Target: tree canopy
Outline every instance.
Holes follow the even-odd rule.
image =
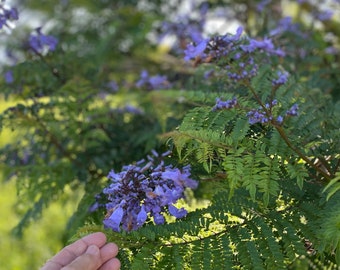
[[[13,136],[0,150],[0,168],[4,181],[16,181],[18,194],[17,205],[22,214],[21,222],[13,229],[18,236],[68,190],[69,198],[82,191],[83,197],[65,229],[65,239],[73,240],[87,233],[100,230],[120,246],[121,269],[300,269],[319,268],[336,269],[340,263],[340,105],[339,59],[340,55],[340,1],[247,1],[218,0],[204,1],[87,1],[83,0],[41,1],[0,2],[0,31],[5,45],[0,78],[1,96],[15,103],[0,114],[0,130],[11,130]]]

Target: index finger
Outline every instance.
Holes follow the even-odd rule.
[[[86,236],[69,245],[65,247],[56,255],[47,262],[44,268],[40,270],[47,269],[59,269],[64,266],[72,262],[76,258],[84,253],[90,245],[95,245],[101,248],[106,242],[106,238],[105,234],[101,232],[97,232]]]

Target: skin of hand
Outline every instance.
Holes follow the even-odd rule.
[[[55,256],[48,260],[41,270],[120,270],[120,261],[116,257],[118,253],[118,246],[113,243],[106,243],[107,240],[105,234],[100,232],[96,232],[88,235],[65,247],[58,253]]]

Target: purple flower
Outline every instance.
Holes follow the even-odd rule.
[[[299,110],[298,104],[294,104],[288,111],[287,109],[286,115],[291,116],[297,116],[298,114],[298,108]]]
[[[4,75],[5,82],[8,84],[12,84],[14,81],[13,71],[12,70],[8,70]]]
[[[283,85],[284,84],[288,81],[289,73],[285,71],[277,71],[278,78],[273,80],[272,81],[272,85],[275,86]]]
[[[177,218],[182,218],[186,216],[187,215],[187,211],[183,208],[179,209],[174,206],[175,205],[170,204],[168,208],[169,212],[171,215],[176,217]]]
[[[279,22],[277,27],[274,29],[270,31],[270,36],[273,36],[285,33],[286,32],[290,32],[294,33],[298,35],[303,35],[301,31],[299,29],[299,24],[295,23],[292,22],[292,17],[288,16],[283,18],[279,21]]]
[[[131,105],[127,105],[123,108],[123,112],[132,113],[130,114],[138,115],[142,115],[143,113],[143,111],[139,108]]]
[[[325,50],[324,50],[326,54],[336,54],[340,51],[338,49],[332,46],[327,47]]]
[[[277,100],[275,99],[270,103],[266,103],[265,105],[266,109],[270,109],[269,110],[278,104]]]
[[[237,104],[237,100],[234,96],[234,98],[230,100],[223,101],[219,98],[216,99],[216,103],[214,107],[212,109],[213,111],[225,109],[229,109],[234,108]]]
[[[149,78],[149,82],[150,84],[153,89],[159,89],[165,87],[163,86],[167,84],[167,78],[166,76],[157,75],[153,76]]]
[[[163,215],[159,213],[155,213],[153,217],[154,217],[154,221],[156,225],[160,225],[165,223],[165,219]]]
[[[29,38],[28,42],[30,47],[34,52],[41,53],[45,52],[54,51],[55,50],[58,43],[58,40],[53,36],[49,35],[45,35],[41,33],[41,27],[40,27],[36,29],[36,33],[29,36]]]
[[[112,181],[110,185],[102,190],[107,200],[106,206],[109,216],[105,218],[103,222],[106,227],[116,231],[122,229],[126,231],[136,230],[149,220],[153,220],[155,224],[162,224],[166,221],[163,215],[166,211],[177,218],[184,217],[187,213],[185,209],[178,209],[172,205],[180,199],[184,197],[184,192],[186,188],[197,188],[197,182],[190,178],[190,167],[186,166],[181,169],[172,167],[171,165],[165,165],[163,159],[169,152],[164,153],[160,155],[153,150],[153,156],[148,156],[147,160],[142,160],[133,165],[123,166],[122,171],[117,173],[112,170],[107,177]]]
[[[148,73],[146,70],[143,70],[140,75],[140,79],[137,81],[135,85],[139,88],[140,88],[147,83],[148,83],[149,74]]]
[[[187,39],[189,39],[197,43],[199,43],[203,38],[202,33],[203,31],[204,19],[198,23],[196,23],[192,21],[186,16],[182,16],[182,17],[178,19],[178,22],[163,22],[162,29],[163,34],[162,35],[160,39],[160,42],[165,36],[169,35],[171,36],[175,35],[180,41],[184,41]]]
[[[194,59],[199,56],[204,56],[204,52],[206,48],[208,43],[208,39],[203,39],[200,43],[195,46],[191,44],[188,44],[186,50],[184,51],[185,55],[184,59],[185,61],[189,61],[190,59]]]
[[[260,110],[252,110],[247,113],[248,120],[249,118],[249,123],[252,125],[257,123],[261,123],[264,124],[272,120],[272,117],[268,117],[266,113]]]
[[[181,13],[178,17],[177,15],[172,22],[164,22],[162,26],[162,34],[161,39],[167,36],[175,36],[177,40],[175,49],[182,51],[188,42],[188,40],[192,41],[196,44],[198,44],[204,39],[203,34],[206,21],[206,17],[208,13],[208,9],[209,5],[207,3],[203,4],[200,4],[196,1],[190,1],[190,8],[185,14]]]
[[[99,207],[101,206],[99,202],[95,201],[97,202],[93,203],[90,207],[89,205],[88,212],[90,212],[90,213],[95,211],[98,210]]]
[[[105,226],[106,227],[111,228],[116,231],[120,231],[120,226],[122,219],[124,215],[124,210],[120,207],[116,209],[115,209],[109,217],[110,218],[105,219],[103,222]]]
[[[0,30],[4,28],[5,27],[10,27],[8,23],[11,21],[15,21],[19,19],[18,12],[16,8],[11,8],[5,7],[1,2],[0,4]]]
[[[19,18],[17,9],[15,8],[6,9],[2,7],[2,14],[3,12],[2,16],[6,18],[8,20],[18,20]]]
[[[267,54],[269,56],[276,56],[285,57],[285,52],[284,51],[275,47],[272,40],[269,38],[265,38],[262,40],[257,40],[249,38],[246,36],[242,37],[243,29],[244,28],[240,27],[237,30],[235,35],[228,34],[223,36],[216,36],[209,39],[201,40],[199,43],[189,44],[184,52],[186,61],[198,58],[200,64],[202,62],[216,63],[223,69],[225,69],[227,77],[233,81],[248,81],[258,74],[258,64],[254,60],[257,55],[263,53]],[[235,104],[219,100],[213,110],[223,108],[227,109],[235,105]],[[278,82],[279,84],[285,80],[283,73]],[[267,57],[263,57],[263,62],[267,62],[271,60]]]
[[[331,19],[334,13],[332,10],[327,10],[325,11],[324,11],[317,13],[315,17],[321,21],[326,21]]]
[[[251,53],[255,51],[256,50],[261,50],[266,53],[280,56],[284,56],[285,54],[282,50],[278,49],[275,49],[271,39],[267,38],[263,39],[265,40],[260,40],[250,39],[250,41],[248,45],[241,45],[240,47],[244,52]]]
[[[141,209],[137,216],[137,225],[140,226],[141,226],[146,222],[147,218],[147,211],[146,213],[145,208],[143,204],[141,207]]]
[[[203,77],[204,79],[208,79],[214,76],[214,69],[211,69],[205,72],[204,73]]]
[[[273,120],[272,111],[273,108],[278,105],[278,101],[275,99],[270,102],[271,103],[267,103],[263,106],[266,108],[259,107],[261,108],[255,109],[254,109],[248,112],[247,115],[250,124],[253,125],[257,123],[260,123],[265,124]],[[278,116],[276,120],[279,123],[283,121],[283,118],[280,116]]]
[[[153,76],[150,77],[148,72],[145,70],[143,70],[140,75],[140,79],[135,83],[136,87],[140,88],[145,87],[150,90],[159,89],[163,89],[168,87],[169,85],[169,83],[166,76],[157,75]]]
[[[236,31],[235,35],[229,35],[229,34],[223,37],[223,40],[229,42],[234,42],[239,40],[243,32],[243,27],[241,26],[239,26]]]
[[[111,81],[107,83],[107,87],[114,92],[117,92],[119,89],[119,87],[116,81],[112,80]]]
[[[282,124],[283,120],[284,120],[282,116],[278,116],[276,120],[278,122],[276,123]]]
[[[259,3],[258,3],[256,7],[257,11],[262,12],[267,5],[271,3],[271,0],[263,0]]]
[[[251,39],[249,44],[248,47],[249,52],[251,52],[255,50],[256,49],[261,49],[265,51],[272,51],[274,48],[274,46],[271,39],[265,38],[265,39],[261,41],[259,40]]]
[[[169,168],[161,174],[162,179],[171,180],[178,186],[187,187],[193,189],[197,188],[198,183],[194,180],[190,178],[190,167],[184,167],[182,170],[182,171],[177,168],[171,169],[173,168]]]

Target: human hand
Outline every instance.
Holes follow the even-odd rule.
[[[112,270],[116,270],[120,269],[120,261],[115,257],[118,253],[118,246],[113,243],[106,243],[106,237],[104,233],[98,232],[86,236],[71,244],[65,247],[45,264],[40,270]]]

